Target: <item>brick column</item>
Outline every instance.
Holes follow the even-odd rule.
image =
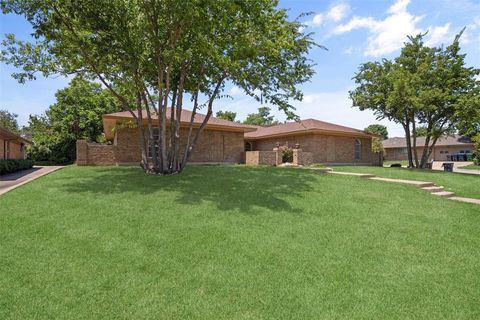
[[[87,141],[85,140],[77,140],[76,145],[76,164],[79,166],[83,166],[88,165],[88,148]]]

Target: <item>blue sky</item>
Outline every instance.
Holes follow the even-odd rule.
[[[467,64],[480,69],[480,0],[349,0],[340,1],[280,0],[280,7],[288,8],[292,19],[302,12],[313,12],[310,16],[304,18],[307,30],[315,33],[314,37],[316,42],[327,47],[328,52],[317,48],[311,51],[310,58],[316,63],[315,74],[311,81],[301,87],[305,95],[304,100],[295,104],[298,115],[302,118],[314,118],[362,129],[370,124],[378,122],[370,112],[360,110],[351,107],[351,102],[348,98],[348,92],[354,85],[352,78],[360,63],[387,58],[392,58],[397,55],[407,35],[428,31],[427,44],[437,46],[450,43],[456,34],[466,25],[466,30],[461,41],[463,52],[467,54]],[[55,101],[55,91],[68,85],[68,78],[40,78],[22,85],[9,76],[14,70],[11,66],[0,65],[0,107],[19,114],[19,123],[26,124],[29,114],[41,114]],[[237,118],[241,119],[258,108],[258,103],[241,92],[237,87],[227,85],[226,92],[233,98],[216,101],[215,110],[229,110],[237,112]],[[22,40],[29,40],[32,30],[22,17],[12,15],[0,15],[0,34],[13,33]],[[385,121],[380,121],[388,127],[391,136],[403,136],[403,131],[399,125]],[[281,112],[275,111],[275,115],[281,120],[285,119]]]

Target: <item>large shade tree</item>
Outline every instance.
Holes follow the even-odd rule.
[[[290,101],[303,98],[296,86],[309,80],[313,74],[312,64],[306,56],[309,50],[314,44],[310,35],[303,32],[299,21],[289,21],[286,10],[278,8],[278,0],[250,0],[242,1],[220,0],[61,0],[3,0],[2,5],[3,12],[23,15],[34,28],[35,43],[23,43],[10,34],[4,42],[3,60],[24,70],[13,75],[21,82],[35,77],[37,71],[47,76],[53,74],[78,74],[97,79],[119,100],[123,108],[131,113],[138,127],[142,166],[146,172],[158,174],[174,174],[182,171],[199,137],[211,115],[213,103],[221,95],[226,81],[230,81],[254,97],[260,93],[265,101],[279,107],[291,118],[295,117]],[[181,142],[180,114],[187,102],[193,111],[188,129]],[[193,128],[194,116],[201,108],[207,116],[198,128]],[[159,135],[154,135],[154,127],[159,127]],[[148,150],[159,150],[148,157]]]
[[[425,46],[423,42],[424,33],[410,38],[402,49],[400,56],[392,61],[384,59],[380,62],[369,62],[361,65],[359,70],[354,77],[357,87],[349,93],[354,105],[362,110],[368,109],[373,111],[380,120],[385,118],[401,124],[404,128],[408,153],[409,166],[424,167],[428,160],[439,137],[443,135],[453,133],[463,123],[468,121],[465,115],[472,114],[476,109],[480,108],[478,96],[480,83],[476,76],[480,74],[480,70],[465,65],[465,55],[460,53],[459,42],[462,32],[455,37],[452,44],[446,47],[432,48]],[[421,134],[426,136],[421,155],[417,154],[417,129],[418,125],[422,126]]]

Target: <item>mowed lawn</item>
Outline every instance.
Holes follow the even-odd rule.
[[[264,167],[224,166],[190,167],[181,175],[166,177],[145,176],[139,168],[117,167],[79,167],[71,166],[34,181],[0,197],[0,319],[362,319],[480,319],[480,206],[436,198],[414,187],[366,180],[360,178],[316,173],[306,170]]]
[[[436,183],[439,186],[445,187],[445,190],[453,192],[458,196],[476,198],[480,199],[480,175],[469,174],[422,169],[395,168],[368,166],[335,166],[337,167],[332,167],[334,171],[340,171],[364,173],[371,173],[380,177],[400,179],[407,179],[423,181]]]

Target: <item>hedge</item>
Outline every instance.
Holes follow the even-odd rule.
[[[8,174],[22,170],[29,169],[33,167],[33,161],[29,160],[0,160],[0,175]]]

